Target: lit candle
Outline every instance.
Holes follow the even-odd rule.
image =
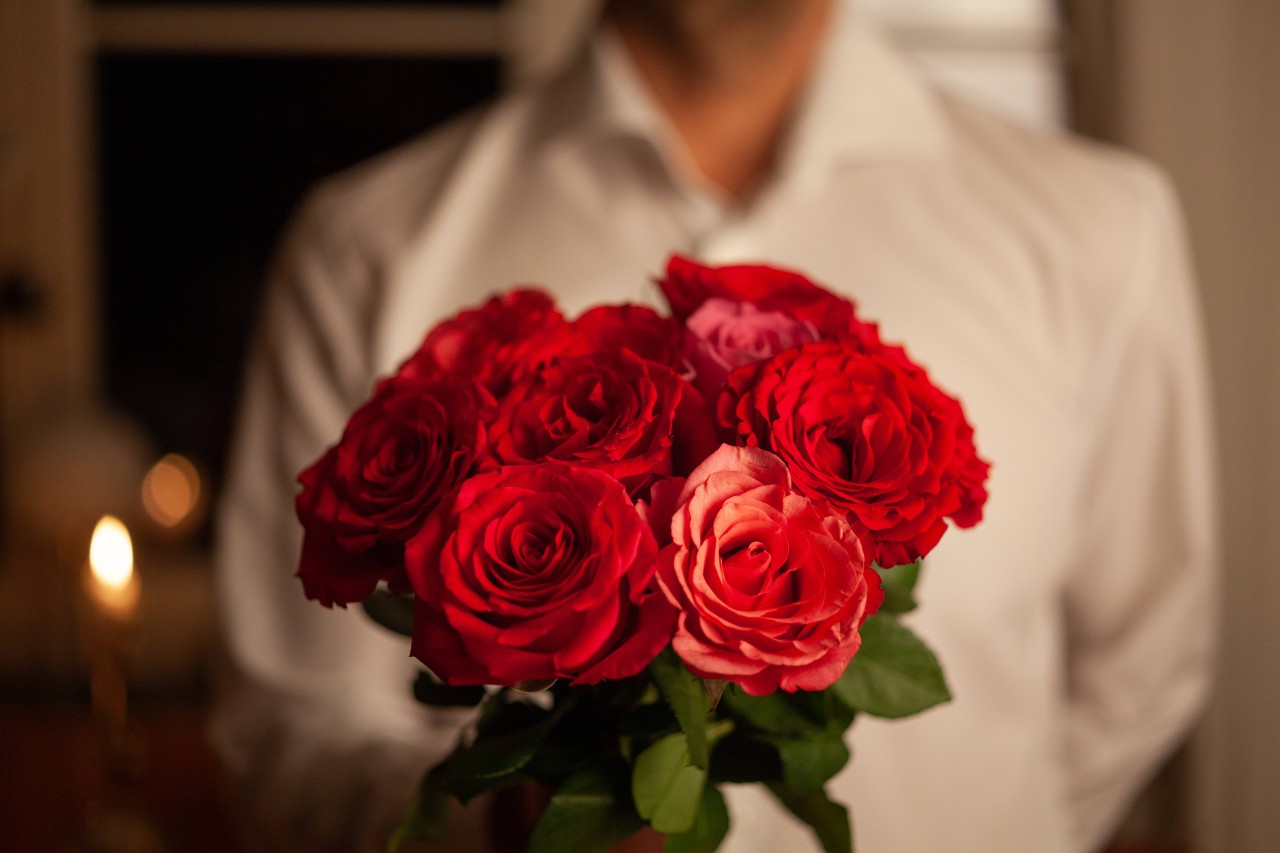
[[[88,568],[85,574],[85,593],[92,658],[89,676],[91,711],[99,744],[103,773],[101,801],[90,801],[83,842],[75,845],[75,849],[136,851],[164,849],[145,815],[137,813],[131,804],[132,790],[139,774],[138,740],[130,737],[127,665],[138,626],[139,580],[135,572],[132,542],[125,524],[109,514],[98,521],[90,542]]]
[[[90,544],[88,589],[95,609],[104,616],[121,623],[132,622],[138,604],[139,594],[139,582],[134,571],[132,542],[127,529],[117,518],[109,515],[102,517],[96,525]]]

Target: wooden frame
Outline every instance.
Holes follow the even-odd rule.
[[[96,50],[111,52],[269,53],[275,54],[487,56],[503,52],[502,12],[464,7],[412,7],[228,5],[153,6],[140,4],[102,7],[92,11],[92,34]]]
[[[25,278],[40,296],[40,310],[29,317],[6,316],[0,329],[0,436],[8,453],[12,435],[41,410],[91,401],[98,389],[98,324],[93,183],[87,40],[82,5],[78,0],[7,0],[0,11],[0,273]]]

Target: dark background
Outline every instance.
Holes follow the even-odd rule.
[[[188,454],[213,475],[215,490],[224,462],[245,350],[271,249],[295,204],[314,181],[415,136],[497,92],[500,74],[498,59],[349,58],[149,55],[101,55],[96,63],[98,149],[106,389],[112,403],[139,421],[162,449]]]

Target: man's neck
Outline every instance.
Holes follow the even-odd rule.
[[[642,78],[680,136],[701,176],[739,201],[748,199],[773,169],[780,145],[818,55],[832,12],[832,0],[620,0],[609,7],[609,14]]]

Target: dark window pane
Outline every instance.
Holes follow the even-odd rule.
[[[291,209],[313,181],[407,139],[496,92],[500,71],[497,60],[144,56],[103,56],[97,63],[100,194],[107,388],[112,401],[142,421],[163,449],[189,453],[220,473],[241,374],[242,358],[269,254]]]

